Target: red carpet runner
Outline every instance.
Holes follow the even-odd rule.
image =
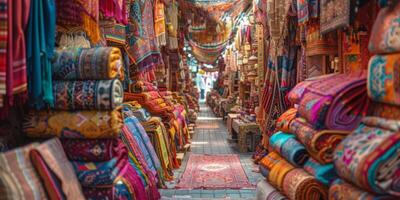
[[[183,189],[233,189],[250,188],[254,188],[254,186],[250,184],[246,175],[242,167],[238,156],[230,154],[217,155],[213,155],[191,154],[188,161],[185,171],[180,180],[176,188]]]

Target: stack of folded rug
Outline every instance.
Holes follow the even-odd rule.
[[[147,147],[146,152],[138,145],[144,143],[143,133],[137,131],[139,125],[127,121],[120,106],[123,102],[123,87],[120,80],[124,75],[120,49],[111,47],[99,47],[88,49],[70,49],[58,51],[53,62],[53,74],[54,82],[53,87],[55,111],[46,111],[32,112],[27,115],[23,124],[24,131],[29,137],[38,138],[58,137],[62,139],[63,146],[83,188],[83,193],[87,199],[96,199],[100,197],[108,199],[159,199],[159,194],[157,188],[157,178],[162,173],[156,159],[150,156],[151,147]],[[136,144],[135,148],[131,148],[132,142]]]
[[[260,170],[263,175],[267,177],[268,182],[275,187],[290,199],[328,199],[328,189],[331,184],[337,177],[333,163],[333,153],[338,144],[350,133],[350,131],[355,129],[367,111],[369,102],[366,96],[366,80],[364,72],[349,74],[337,74],[322,76],[307,80],[298,84],[289,94],[289,98],[296,107],[288,110],[277,119],[276,126],[276,132],[268,137],[268,149],[270,153],[259,161]]]
[[[373,111],[369,116],[364,118],[358,128],[354,131],[340,143],[334,153],[334,162],[337,173],[342,179],[334,182],[331,187],[329,193],[330,198],[335,200],[344,199],[354,200],[359,199],[400,199],[400,193],[400,95],[400,54],[399,37],[395,33],[400,27],[398,20],[400,16],[400,3],[393,1],[388,1],[393,5],[381,9],[373,27],[369,47],[370,52],[376,54],[370,59],[368,73],[367,84],[368,94],[373,103]]]

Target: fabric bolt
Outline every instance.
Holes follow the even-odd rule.
[[[360,72],[361,73],[343,74],[337,74],[311,80],[305,82],[296,86],[297,87],[290,92],[296,94],[288,96],[301,96],[299,101],[294,100],[292,103],[299,104],[298,113],[312,125],[319,129],[323,128],[337,130],[352,130],[356,128],[362,117],[366,115],[369,103],[366,90],[366,73]]]
[[[30,157],[33,164],[38,172],[46,187],[45,188],[49,197],[54,197],[54,194],[59,194],[55,196],[61,197],[65,195],[62,199],[75,200],[83,200],[84,198],[80,185],[76,176],[74,176],[74,170],[71,164],[68,160],[66,154],[64,153],[62,145],[59,139],[55,138],[44,142],[36,146],[35,149],[30,152]],[[51,173],[39,173],[43,170]]]
[[[329,189],[329,199],[332,200],[340,200],[344,199],[349,200],[394,200],[397,198],[396,197],[385,195],[377,195],[369,193],[358,188],[340,179],[337,179],[337,180],[333,182]]]
[[[28,92],[30,104],[37,108],[42,108],[46,105],[54,106],[54,100],[52,88],[51,65],[51,60],[54,55],[56,28],[56,10],[54,0],[49,0],[47,1],[32,1],[30,5],[30,11],[29,20],[27,28],[26,44],[27,48],[26,52],[28,81]]]
[[[400,162],[398,156],[400,148],[400,121],[386,119],[375,117],[365,117],[361,125],[351,134],[344,139],[337,147],[334,154],[335,156],[334,162],[336,170],[339,176],[365,190],[379,194],[388,194],[400,196],[399,182],[400,176],[398,166]]]
[[[266,181],[263,180],[257,183],[256,195],[256,199],[259,200],[287,200],[287,198],[278,191]]]
[[[90,139],[92,140],[86,139],[62,139],[62,143],[65,152],[69,160],[74,161],[97,162],[101,162],[110,160],[115,157],[124,149],[124,144],[118,139]]]
[[[87,187],[83,189],[86,199],[97,200],[102,199],[106,200],[113,199],[120,199],[127,200],[131,199],[144,200],[148,199],[146,193],[145,188],[138,175],[134,168],[129,164],[125,164],[125,165],[116,177],[111,186],[105,187]]]
[[[97,187],[108,186],[112,185],[118,175],[123,168],[127,163],[127,157],[121,156],[119,157],[115,157],[108,161],[102,162],[85,162],[73,161],[71,162],[74,168],[76,174],[82,187]]]
[[[372,28],[371,36],[369,42],[369,51],[374,54],[395,53],[400,51],[400,40],[398,36],[400,29],[399,19],[400,15],[400,4],[395,2],[395,5],[381,8]]]
[[[301,143],[296,140],[295,135],[283,133],[284,132],[279,131],[270,137],[269,146],[277,152],[288,161],[292,164],[297,167],[299,167],[303,166],[306,161],[307,161],[309,157],[306,149]]]
[[[315,177],[318,181],[327,186],[328,186],[338,177],[335,170],[333,163],[322,165],[315,160],[311,158],[305,163],[305,164],[303,168],[309,173]]]
[[[95,47],[97,48],[81,49],[82,48],[72,49],[58,50],[55,52],[55,56],[52,63],[52,75],[54,79],[59,80],[95,80],[110,79],[119,78],[122,80],[124,77],[124,70],[122,60],[122,55],[120,49],[115,47]]]
[[[400,106],[400,54],[390,54],[388,55],[377,55],[373,56],[370,60],[368,72],[368,84],[367,82],[368,94],[372,100],[384,103]]]
[[[278,154],[279,153],[273,152],[271,152],[260,161],[260,165],[264,166],[269,172],[268,174],[268,178],[267,178],[269,182],[270,183],[279,190],[282,191],[283,183],[285,177],[287,173],[296,168],[293,166]]]
[[[113,109],[122,104],[123,100],[123,88],[122,84],[119,80],[115,79],[113,80],[85,81],[58,81],[54,82],[53,90],[55,95],[55,109],[62,110],[109,110]]]
[[[296,118],[291,124],[290,130],[297,138],[306,148],[311,157],[312,157],[322,164],[332,163],[333,159],[333,152],[336,147],[346,136],[351,133],[347,131],[329,130],[316,130],[302,118]]]
[[[64,111],[50,112],[40,111],[42,112],[32,112],[25,116],[22,127],[24,132],[26,133],[28,137],[41,138],[47,138],[56,136],[61,138],[88,139],[111,138],[119,137],[118,136],[123,125],[123,120],[120,112],[116,110],[114,111],[91,111],[69,112]]]
[[[297,114],[297,109],[295,108],[291,108],[286,111],[277,119],[276,124],[276,128],[279,132],[280,131],[287,133],[290,133],[290,125],[292,121],[296,118]]]
[[[370,115],[374,116],[389,119],[400,119],[400,107],[398,106],[392,105],[376,102],[374,102],[374,104],[372,107],[372,114]]]
[[[328,189],[320,183],[311,175],[307,173],[304,169],[297,168],[287,173],[284,180],[283,185],[283,193],[287,196],[292,200],[328,200]]]
[[[35,144],[33,144],[26,146],[22,147],[0,154],[0,184],[2,188],[2,199],[10,200],[19,199],[46,200],[47,198],[46,193],[39,176],[30,162],[29,153],[34,148]]]

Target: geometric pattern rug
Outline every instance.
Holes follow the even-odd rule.
[[[180,189],[252,189],[256,187],[250,183],[242,166],[240,162],[239,156],[234,154],[219,154],[215,155],[195,154],[190,154],[189,159],[187,163],[186,168],[181,178],[175,188]]]

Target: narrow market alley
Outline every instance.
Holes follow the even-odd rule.
[[[168,183],[168,189],[160,189],[161,196],[165,199],[191,199],[195,198],[202,199],[226,198],[235,199],[254,199],[256,194],[255,185],[260,181],[263,180],[263,176],[258,171],[258,167],[253,162],[251,153],[240,153],[237,148],[236,144],[228,140],[229,135],[227,130],[226,123],[222,118],[216,116],[205,103],[201,103],[194,136],[192,140],[191,150],[185,158],[181,167],[175,171],[175,181]],[[229,154],[239,155],[240,163],[244,170],[250,183],[255,187],[254,188],[244,189],[203,189],[199,188],[193,189],[174,189],[177,183],[185,170],[188,159],[192,154],[224,155]]]

